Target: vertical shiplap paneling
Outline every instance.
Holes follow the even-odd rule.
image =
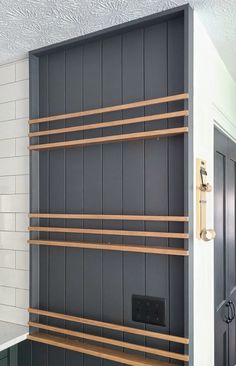
[[[85,148],[51,151],[41,155],[42,171],[41,186],[41,211],[79,213],[178,215],[183,214],[183,137],[172,137],[168,139],[91,146]],[[70,112],[152,98],[183,92],[183,17],[168,22],[164,23],[133,31],[99,41],[92,42],[52,54],[48,55],[48,87],[46,82],[47,76],[42,77],[40,92],[41,107],[40,115]],[[184,328],[184,270],[182,258],[127,253],[117,253],[75,249],[51,248],[41,250],[41,272],[40,301],[43,308],[48,306],[50,310],[143,328],[144,324],[132,322],[132,294],[138,294],[165,297],[167,301],[167,328],[146,325],[146,328],[183,336]],[[52,220],[50,225],[57,226],[124,229],[133,230],[161,230],[179,231],[183,229],[181,224],[105,221],[76,221]],[[167,121],[163,121],[97,130],[50,137],[49,141],[59,141],[65,139],[75,139],[163,128],[167,127]],[[82,119],[67,121],[65,125],[85,124],[175,110],[182,107],[179,102],[172,106],[163,105],[108,114],[91,116]],[[86,241],[157,245],[168,245],[168,241],[149,238],[106,236],[63,234],[47,234],[50,239],[82,240]],[[111,362],[56,349],[50,347],[48,366],[57,365],[112,366]],[[169,348],[168,343],[131,335],[85,326],[66,324],[73,329],[80,329],[92,333],[156,347]],[[172,343],[170,350],[181,352],[183,347]],[[168,122],[168,126],[179,126],[182,121],[178,119]],[[63,127],[65,122],[52,122],[51,128]],[[46,346],[44,355],[39,357],[41,363],[47,365]],[[169,246],[183,245],[182,241],[170,240]],[[47,75],[46,61],[42,61],[41,66]],[[50,320],[50,323],[64,326],[63,322]],[[46,191],[49,186],[50,197]],[[45,226],[48,221],[41,221]]]
[[[168,215],[168,138],[158,139],[145,140],[145,215]],[[145,99],[160,97],[167,95],[167,22],[145,28],[145,43],[144,47],[145,55],[144,63],[145,79]],[[146,294],[149,296],[162,297],[166,299],[166,327],[150,326],[146,325],[146,329],[164,333],[169,331],[169,295],[168,291],[169,283],[169,273],[168,268],[169,260],[168,256],[150,255],[146,254]],[[147,231],[168,231],[168,223],[147,222],[145,226]],[[146,107],[145,111],[147,115],[167,112],[167,104]],[[161,120],[156,122],[146,123],[145,130],[150,130],[167,128],[167,120]],[[168,246],[168,239],[146,238],[146,245],[151,246]],[[168,349],[169,345],[168,342],[147,339],[147,346],[158,347]]]
[[[123,214],[144,214],[144,141],[131,142],[123,143]],[[123,102],[125,103],[137,100],[142,100],[144,96],[143,51],[143,38],[144,34],[142,28],[123,35],[123,74],[122,78],[123,84]],[[144,324],[132,324],[132,295],[135,294],[145,295],[145,255],[137,253],[124,253],[124,266],[123,270],[124,282],[124,324],[131,326],[138,326],[144,329]],[[142,222],[133,222],[124,222],[124,229],[133,230],[143,230],[144,226]],[[125,118],[139,116],[143,115],[144,111],[141,107],[140,109],[124,111],[123,116]],[[125,236],[123,241],[128,244],[140,244],[144,245],[145,240],[143,238],[135,237],[134,238]],[[141,123],[136,125],[123,127],[123,132],[126,133],[144,130],[144,125]],[[143,337],[126,334],[124,338],[128,341],[144,344]]]
[[[123,261],[123,253],[115,252],[103,251],[103,298],[102,315],[103,321],[112,322],[122,324],[123,320],[123,294],[122,281],[123,277],[122,273]],[[106,144],[103,147],[103,190],[102,194],[103,200],[103,214],[122,214],[122,143]],[[103,92],[102,97],[104,106],[114,105],[122,103],[121,55],[122,40],[121,36],[106,39],[103,42],[103,61],[102,76]],[[103,221],[103,228],[108,229],[122,229],[122,221]],[[117,127],[113,128],[105,128],[103,131],[103,136],[122,133],[122,127]],[[122,118],[122,112],[104,114],[103,120],[108,121]],[[102,240],[106,242],[117,243],[122,243],[122,237],[105,235]],[[103,336],[122,339],[122,333],[107,330],[103,330]],[[103,361],[103,365],[110,366],[118,364],[110,361]]]
[[[184,92],[184,27],[183,18],[178,18],[168,22],[168,94],[171,95]],[[180,215],[184,213],[184,136],[169,137],[169,215]],[[170,291],[169,295],[170,301],[170,334],[184,335],[184,259],[181,257],[170,257]],[[168,228],[173,232],[183,231],[183,224],[171,223]],[[178,103],[173,103],[168,107],[168,111],[171,111],[183,108],[183,102]],[[171,351],[181,352],[184,350],[182,345],[171,343]],[[169,240],[170,246],[183,246],[184,244],[182,240]],[[183,119],[174,119],[169,121],[168,126],[171,127],[175,126],[179,123],[183,123]],[[175,362],[181,365],[181,362]]]
[[[102,259],[103,255],[101,251],[89,250],[84,250],[84,289],[83,293],[84,307],[84,316],[90,318],[101,319],[102,315]],[[84,172],[83,176],[84,180],[83,184],[84,200],[84,213],[102,213],[102,145],[95,145],[84,148]],[[90,43],[84,46],[83,76],[84,76],[83,90],[84,102],[84,110],[101,106],[102,72],[102,53],[101,42],[99,42]],[[84,356],[84,366],[98,366],[102,364],[102,361],[88,356]],[[101,136],[101,130],[84,131],[84,138]],[[101,222],[96,220],[92,221],[84,221],[84,226],[88,228],[94,227],[101,228]],[[84,118],[84,124],[99,122],[102,118],[98,115]],[[85,241],[101,241],[100,236],[90,235],[84,235]],[[84,331],[101,334],[101,330],[86,326]]]
[[[53,311],[65,313],[65,248],[50,247],[49,250],[49,276],[48,280],[49,292],[48,296],[49,300],[49,309]],[[49,115],[64,113],[65,111],[65,51],[57,53],[53,53],[48,56],[48,84],[49,106]],[[49,162],[49,169],[50,175],[49,190],[50,194],[49,201],[49,206],[50,212],[55,213],[65,212],[65,150],[56,150],[54,151],[50,151]],[[49,366],[64,366],[65,350],[49,347],[48,362]],[[65,235],[62,233],[50,233],[50,240],[61,240],[65,239]],[[51,220],[51,224],[54,226],[59,226],[63,227],[65,225],[64,220]],[[62,321],[50,319],[50,324],[61,326],[64,325]],[[54,122],[53,125],[54,128],[64,125],[64,122]],[[58,137],[56,136],[50,136],[50,142],[56,141]],[[64,138],[63,134],[60,138]]]
[[[75,149],[67,149],[65,152],[65,168],[66,200],[65,204],[66,208],[66,213],[83,213],[83,148],[77,148]],[[78,316],[83,316],[83,250],[74,248],[66,248],[66,313]],[[66,113],[83,110],[83,47],[79,48],[74,48],[66,50]],[[66,366],[83,366],[83,355],[78,353],[66,351]],[[66,227],[83,227],[83,220],[66,220]],[[68,234],[66,236],[66,240],[70,241],[74,240],[83,241],[83,234]],[[79,125],[83,124],[83,118],[65,121],[67,126]],[[66,139],[78,139],[83,138],[83,132],[77,132],[79,133],[67,134]],[[78,324],[74,325],[70,323],[67,325],[69,329],[83,330],[83,327]]]

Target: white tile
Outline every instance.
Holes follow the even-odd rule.
[[[16,81],[21,80],[28,79],[29,77],[29,66],[28,59],[25,60],[21,61],[20,61],[16,63]]]
[[[0,230],[3,231],[14,231],[16,226],[16,220],[15,213],[0,213]]]
[[[0,249],[0,267],[3,268],[12,268],[14,269],[16,265],[16,258],[15,251],[11,250]]]
[[[15,214],[16,218],[16,231],[26,231],[28,230],[29,222],[28,214],[26,213],[17,213]]]
[[[16,187],[16,177],[12,176],[8,176],[4,177],[0,177],[0,194],[10,194],[15,193]],[[24,192],[17,192],[20,193],[26,193]]]
[[[16,324],[27,325],[27,323],[29,319],[29,315],[27,310],[15,307],[0,305],[0,320],[7,322],[15,323]]]
[[[29,272],[24,270],[11,269],[5,268],[0,268],[0,285],[3,286],[19,288],[24,289],[29,289]]]
[[[0,85],[1,85],[14,82],[15,80],[15,65],[14,63],[12,64],[5,65],[0,67]]]
[[[25,117],[24,119],[10,120],[12,121],[2,122],[0,124],[0,139],[10,139],[20,137],[26,137],[28,134],[28,121]]]
[[[28,290],[16,289],[16,307],[26,309],[29,307],[29,292]]]
[[[0,212],[5,212],[3,213],[10,212],[29,213],[29,195],[24,194],[20,194],[18,195],[0,195]]]
[[[20,251],[16,251],[16,269],[27,270],[28,272],[29,268],[29,252]]]
[[[6,140],[0,140],[0,158],[8,157],[12,157],[15,156],[16,147],[15,140],[13,139],[8,139]]]
[[[21,176],[16,176],[16,193],[29,193],[29,175],[23,175]]]
[[[0,304],[5,305],[15,306],[16,302],[16,290],[13,288],[0,286]],[[21,290],[24,291],[26,290]]]
[[[0,122],[4,121],[13,120],[16,118],[15,104],[16,102],[14,101],[9,102],[0,104]]]
[[[22,80],[24,81],[19,81],[9,84],[1,85],[0,88],[0,103],[4,103],[10,101],[16,100],[25,99],[29,98],[29,81],[27,80]]]
[[[22,99],[24,100],[19,100],[15,102],[16,104],[16,119],[21,118],[29,118],[29,99]]]
[[[28,145],[29,145],[28,137],[23,137],[19,138],[16,138],[15,143],[16,141],[16,156],[25,156],[29,155]]]
[[[24,156],[22,157],[18,157],[6,158],[0,159],[0,176],[20,175],[29,174],[29,158],[28,156]]]
[[[20,232],[0,232],[0,248],[4,249],[21,250],[25,251],[29,250],[29,246],[27,242],[28,238],[29,240],[29,235],[28,233]]]

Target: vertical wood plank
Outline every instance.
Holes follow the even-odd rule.
[[[184,20],[182,17],[168,21],[168,94],[174,94],[184,89]],[[169,139],[169,215],[176,215],[184,212],[184,174],[188,174],[184,170],[184,136],[175,136]],[[184,262],[183,258],[170,258],[170,295],[170,333],[183,336],[184,332]],[[182,225],[175,223],[170,223],[169,227],[170,231],[176,232],[185,230]],[[168,111],[177,110],[183,107],[183,102],[174,102],[168,106]],[[170,344],[170,350],[174,352],[183,352],[183,346],[178,344]],[[169,246],[177,245],[183,247],[185,243],[181,240],[169,240]],[[168,121],[168,127],[170,128],[177,123],[175,119]],[[176,364],[182,364],[181,362]]]
[[[144,145],[143,141],[123,143],[123,214],[144,214]],[[123,83],[123,103],[144,99],[143,50],[143,30],[139,29],[134,31],[123,34],[123,73],[122,77]],[[131,326],[134,325],[132,321],[132,295],[136,294],[145,295],[145,254],[124,253],[124,266],[123,271],[124,281],[124,323]],[[142,222],[124,222],[124,229],[131,230],[144,230],[144,226]],[[136,126],[123,126],[123,133],[135,132],[144,130],[144,125],[142,123]],[[143,108],[139,108],[134,111],[123,111],[123,117],[126,118],[144,114]],[[123,340],[134,342],[138,344],[144,344],[144,338],[126,334]],[[145,241],[143,238],[134,238],[128,237],[124,239],[128,245],[134,243],[144,245]],[[144,328],[144,324],[137,324],[140,328]]]
[[[145,215],[168,215],[168,138],[145,141]],[[145,52],[145,99],[167,95],[167,22],[145,28],[145,44],[144,48]],[[169,260],[168,256],[155,256],[146,254],[146,293],[148,296],[161,297],[166,299],[166,327],[150,326],[146,325],[146,329],[158,332],[169,332],[169,326]],[[149,231],[168,231],[168,222],[158,223],[146,222],[145,229]],[[167,113],[167,104],[161,104],[163,105],[146,107],[145,110],[146,114]],[[146,346],[168,349],[169,343],[160,340],[146,339]],[[168,239],[146,238],[146,245],[151,246],[168,246]],[[151,124],[145,124],[145,130],[160,129],[167,128],[167,120],[155,122]]]
[[[103,298],[102,317],[103,321],[122,324],[123,320],[123,308],[122,269],[123,257],[122,253],[116,252],[103,251]],[[103,214],[110,214],[122,213],[122,143],[103,145]],[[121,57],[121,51],[122,41],[121,36],[116,36],[103,41],[103,66],[102,70],[103,92],[103,107],[122,103]],[[122,229],[122,222],[109,220],[103,222],[103,229]],[[107,128],[103,130],[103,136],[122,133],[122,127],[117,127],[113,128]],[[108,330],[103,330],[104,337],[111,337],[117,339],[122,339],[122,333]],[[122,118],[122,112],[108,113],[104,115],[103,121]],[[106,236],[102,237],[104,242],[121,243],[122,238],[115,236]],[[102,365],[111,366],[117,364],[113,362],[104,360]]]
[[[65,202],[66,212],[73,213],[83,212],[83,148],[65,150]],[[79,250],[74,248],[65,249],[66,259],[66,313],[83,317],[83,250]],[[83,47],[66,50],[66,113],[83,110]],[[83,366],[83,355],[78,353],[66,351],[66,366]],[[83,227],[83,220],[66,220],[66,226],[71,227]],[[83,235],[79,234],[66,234],[66,240],[70,241],[77,240],[79,241],[83,239]],[[76,324],[68,323],[67,326],[69,329],[83,331],[83,326]],[[66,121],[68,126],[77,124],[80,125],[84,122],[81,118]],[[83,138],[83,132],[66,135],[66,139],[77,138]]]
[[[49,307],[51,311],[65,312],[65,248],[49,248],[49,275],[48,284],[49,292],[48,296],[49,302]],[[65,51],[62,52],[55,53],[48,55],[48,85],[49,107],[49,114],[65,113]],[[49,174],[50,178],[49,185],[49,206],[50,212],[65,212],[65,150],[58,150],[56,151],[50,151],[49,162]],[[60,349],[49,348],[48,362],[49,366],[65,366],[65,351]],[[62,233],[50,233],[50,240],[64,240],[66,236]],[[64,221],[63,220],[51,220],[51,225],[56,226],[65,225]],[[64,326],[64,322],[50,319],[50,324],[60,326]],[[55,136],[50,136],[50,142],[54,142],[59,137]],[[64,121],[56,122],[56,127],[64,125]],[[60,138],[64,138],[63,134]]]
[[[83,187],[84,197],[84,213],[102,213],[102,145],[97,145],[84,148],[84,171],[83,175],[84,179]],[[102,316],[102,265],[103,255],[101,252],[90,250],[84,250],[84,316],[96,319],[101,320]],[[84,77],[83,87],[84,109],[100,107],[102,102],[101,93],[102,84],[101,79],[102,62],[101,41],[86,44],[84,48],[83,73]],[[84,356],[84,366],[99,366],[103,362],[88,356]],[[101,228],[101,222],[95,221],[84,220],[84,228],[94,227]],[[83,119],[85,124],[99,122],[100,116],[90,116]],[[85,131],[84,138],[101,136],[101,131]],[[101,237],[92,235],[84,235],[84,241],[90,241],[101,242]],[[101,335],[101,330],[86,326],[85,331]]]

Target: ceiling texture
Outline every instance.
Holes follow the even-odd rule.
[[[236,0],[117,0],[0,0],[0,64],[10,62],[27,56],[27,51],[61,41],[125,22],[184,4],[188,3],[195,8],[220,54],[229,71],[236,81]]]

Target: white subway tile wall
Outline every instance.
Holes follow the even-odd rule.
[[[27,147],[28,143],[29,83],[28,64],[28,60],[24,59],[7,65],[0,66],[0,320],[26,325],[28,320],[27,308],[29,305],[29,250],[27,242],[28,238],[27,228],[29,224],[28,220],[29,204],[29,156]]]

